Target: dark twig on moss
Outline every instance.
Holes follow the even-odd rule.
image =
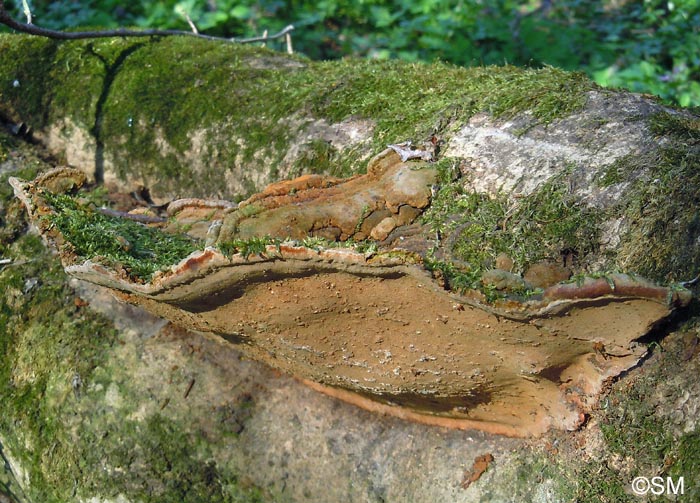
[[[124,37],[149,37],[172,36],[187,36],[219,41],[238,43],[252,43],[286,37],[294,29],[294,25],[289,25],[276,34],[264,36],[238,39],[212,36],[190,31],[149,29],[141,30],[118,29],[110,30],[65,32],[39,27],[33,24],[23,23],[12,18],[5,9],[4,1],[0,0],[0,23],[20,32],[60,40],[71,40],[97,38]]]

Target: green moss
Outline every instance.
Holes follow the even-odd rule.
[[[612,451],[627,456],[632,456],[635,460],[635,464],[641,471],[654,469],[663,464],[665,456],[672,446],[674,437],[664,428],[663,422],[654,417],[653,408],[645,404],[640,395],[643,391],[635,387],[631,390],[631,395],[625,400],[620,412],[624,414],[624,418],[620,415],[611,414],[606,417],[606,423],[601,425],[604,437]],[[620,421],[625,421],[624,428]],[[615,404],[615,396],[612,403]]]
[[[636,161],[636,168],[640,174],[624,197],[620,207],[630,229],[622,238],[617,262],[626,268],[648,278],[661,282],[683,281],[696,276],[700,270],[700,247],[696,246],[700,239],[700,214],[694,210],[700,203],[700,120],[684,116],[677,116],[667,112],[662,112],[649,117],[649,126],[656,135],[664,138],[665,143],[655,152],[639,157]]]
[[[504,194],[496,197],[465,191],[457,184],[448,185],[442,188],[422,218],[443,241],[441,248],[436,248],[428,261],[429,267],[440,270],[452,289],[482,289],[480,281],[483,272],[493,267],[497,256],[503,252],[513,259],[515,272],[524,273],[530,265],[544,260],[561,261],[563,254],[577,256],[580,263],[584,263],[587,255],[597,250],[600,233],[601,213],[585,206],[571,195],[568,188],[568,172],[549,180],[528,196],[511,202]],[[496,294],[492,291],[484,291],[491,297]],[[520,292],[525,295],[531,292]]]
[[[651,115],[648,121],[651,131],[658,136],[671,136],[679,140],[687,140],[693,145],[700,143],[700,120],[681,113],[675,114],[664,111]]]
[[[572,462],[558,453],[552,454],[541,449],[531,450],[521,449],[501,467],[497,483],[479,482],[483,494],[482,501],[551,501],[585,503],[619,503],[635,501],[633,496],[627,494],[624,483],[620,479],[619,474],[607,466],[604,460],[582,462],[579,457]],[[560,439],[553,442],[567,443],[568,439]]]
[[[353,247],[357,252],[366,254],[367,255],[372,255],[378,252],[378,246],[376,242],[369,240],[361,240],[363,241],[356,242],[348,241],[346,245]],[[335,246],[342,246],[342,242],[337,242],[339,243],[335,243]]]
[[[0,433],[4,448],[18,461],[29,480],[25,501],[57,503],[98,496],[109,499],[122,494],[134,502],[263,502],[260,491],[241,482],[230,468],[215,465],[202,440],[206,436],[191,432],[190,425],[157,414],[141,419],[128,419],[113,408],[105,408],[103,388],[115,382],[124,389],[124,394],[145,401],[143,383],[126,381],[123,362],[116,354],[125,343],[110,321],[79,303],[57,258],[46,249],[38,235],[26,233],[26,218],[7,181],[9,175],[33,179],[42,165],[26,157],[28,167],[0,174],[0,217],[4,228],[14,231],[0,233],[0,256],[13,261],[0,267]],[[12,158],[23,155],[22,145],[11,142]],[[16,494],[21,493],[0,476],[0,495],[7,486]],[[100,200],[103,195],[98,192],[80,196]],[[217,433],[226,434],[227,426],[223,424]],[[103,471],[101,466],[113,466],[117,470]],[[138,404],[128,410],[134,412]]]
[[[491,491],[486,491],[484,501],[530,501],[543,500],[543,494],[556,494],[560,501],[568,501],[568,497],[572,492],[571,483],[568,479],[561,465],[541,452],[523,451],[517,452],[510,464],[513,468],[513,473],[511,477],[505,477],[505,480],[513,479],[505,488],[496,487]]]
[[[700,218],[697,212],[692,210],[700,201],[700,120],[684,114],[662,111],[651,115],[645,119],[650,130],[660,142],[658,148],[639,154],[623,156],[608,166],[596,183],[600,188],[627,181],[629,185],[615,211],[624,217],[629,230],[621,237],[621,243],[615,261],[618,267],[663,283],[686,280],[697,275],[700,270],[700,249],[696,246],[700,236]]]
[[[574,501],[578,503],[615,503],[634,502],[639,500],[628,493],[626,481],[622,480],[618,472],[609,467],[604,459],[599,462],[590,462],[574,467],[571,479],[574,491],[570,498],[562,498],[566,501]]]
[[[459,159],[443,157],[430,165],[437,171],[437,183],[441,186],[449,185],[457,181],[460,175],[459,166],[461,160]]]
[[[203,437],[187,434],[183,425],[159,415],[149,416],[145,421],[127,420],[113,410],[99,410],[100,394],[93,385],[106,376],[110,379],[119,378],[119,372],[108,359],[120,338],[112,324],[91,310],[77,307],[60,265],[46,250],[35,250],[34,237],[21,237],[14,250],[34,251],[30,262],[0,270],[0,400],[4,406],[0,418],[0,434],[29,476],[30,484],[27,494],[31,501],[61,503],[83,495],[115,496],[121,493],[135,501],[150,502],[262,502],[259,490],[241,485],[234,473],[220,470],[200,444]],[[89,416],[83,416],[84,399],[94,407]],[[27,291],[27,279],[36,280],[35,287]],[[108,473],[99,470],[100,465],[115,468]],[[33,244],[22,243],[29,238]]]
[[[61,422],[61,415],[74,413],[74,376],[79,376],[82,382],[87,382],[95,368],[103,362],[104,349],[114,343],[116,333],[111,325],[95,313],[75,307],[73,292],[67,286],[61,266],[39,245],[35,236],[24,236],[10,247],[18,264],[0,270],[0,289],[3,293],[0,304],[0,401],[3,405],[3,412],[0,416],[0,428],[3,438],[10,439],[8,446],[28,472],[32,485],[29,495],[33,501],[61,502],[73,492],[74,482],[79,475],[77,463],[79,456],[69,432]]]
[[[566,116],[585,105],[585,92],[595,87],[585,76],[548,68],[540,70],[524,70],[513,67],[479,67],[466,69],[442,64],[409,64],[392,61],[366,61],[348,60],[342,63],[323,63],[316,66],[320,81],[326,81],[320,92],[312,96],[311,108],[314,113],[334,122],[353,116],[365,117],[376,120],[375,144],[378,148],[398,140],[427,138],[440,124],[451,118],[464,119],[479,111],[486,111],[497,117],[507,117],[529,109],[537,120],[547,123],[559,117]]]
[[[221,185],[222,173],[235,169],[238,190],[259,190],[260,180],[271,181],[298,130],[298,120],[323,119],[332,123],[351,118],[366,118],[374,123],[371,151],[381,151],[387,144],[408,139],[421,140],[436,132],[449,137],[451,120],[463,121],[479,110],[506,117],[529,109],[537,121],[545,123],[567,115],[584,106],[587,91],[595,86],[582,75],[550,68],[525,70],[507,66],[463,69],[444,64],[409,64],[397,61],[357,61],[315,63],[247,45],[227,44],[181,37],[135,41],[122,39],[58,42],[5,34],[0,36],[0,50],[5,56],[0,63],[0,102],[38,130],[66,120],[84,126],[93,136],[96,146],[96,172],[109,158],[121,176],[157,180],[163,189],[185,190],[192,196],[219,194],[230,199],[241,195]],[[345,150],[341,156],[313,141],[307,154],[331,173],[345,175],[363,170],[367,151]],[[294,168],[299,172],[308,167],[301,159]],[[24,84],[19,89],[11,86],[16,77]],[[188,153],[197,146],[196,160]]]
[[[23,160],[21,168],[10,161],[2,165],[0,173],[0,258],[5,258],[9,248],[14,240],[23,232],[26,225],[25,213],[20,202],[14,198],[13,190],[7,181],[11,175],[26,179],[34,179],[41,168],[39,162],[30,162]],[[21,155],[17,147],[24,146],[15,139],[4,132],[0,131],[0,163],[3,156],[9,157],[12,152],[13,157]]]
[[[301,244],[306,247],[312,249],[319,251],[324,248],[327,248],[340,245],[338,243],[319,236],[309,236],[304,238]]]
[[[253,216],[265,210],[265,208],[261,205],[254,203],[239,207],[238,212],[242,218],[248,218]]]
[[[674,419],[658,412],[659,406],[663,409],[666,404],[678,400],[684,391],[682,382],[694,382],[693,367],[684,357],[685,347],[676,340],[670,342],[663,348],[657,343],[653,362],[646,364],[646,371],[637,373],[631,381],[618,385],[604,401],[600,419],[603,435],[611,454],[619,456],[623,467],[621,474],[629,484],[635,476],[652,476],[673,477],[676,484],[680,475],[684,477],[685,492],[677,501],[696,501],[700,491],[700,482],[698,454],[700,450],[700,432],[697,430],[679,435],[673,432],[678,426],[667,424]],[[667,388],[660,403],[660,386],[666,386],[674,380],[680,384],[680,388],[671,390]],[[689,326],[698,321],[690,320]]]
[[[2,447],[0,445],[0,498],[6,503],[27,503],[26,497],[20,486],[17,482],[12,471],[8,469],[3,472],[3,464],[6,469],[9,464],[4,455]]]
[[[51,93],[54,85],[44,72],[51,68],[57,48],[55,42],[39,37],[23,37],[21,43],[11,35],[0,34],[0,51],[4,55],[0,64],[0,102],[3,103],[2,112],[6,113],[15,121],[23,121],[35,127],[41,127],[46,125],[48,109]]]
[[[268,245],[280,246],[281,240],[267,236],[263,237],[255,237],[247,239],[248,240],[238,239],[217,243],[217,247],[225,256],[230,257],[235,254],[239,253],[246,259],[252,255],[264,256]]]
[[[631,173],[632,173],[638,168],[639,162],[639,155],[628,154],[617,159],[615,161],[605,168],[600,178],[596,180],[596,184],[600,187],[604,188],[619,183],[623,182],[628,180]]]
[[[16,142],[10,137],[6,135],[0,135],[0,163],[6,161],[11,148],[15,146]]]
[[[282,243],[282,240],[268,236],[262,237],[255,237],[247,239],[236,239],[217,243],[217,247],[225,256],[230,257],[235,254],[240,253],[243,257],[247,258],[253,255],[264,257],[266,253],[266,246],[273,245],[279,248]],[[318,236],[308,236],[300,242],[289,242],[292,244],[302,246],[319,251],[323,249],[334,248],[350,248],[360,253],[372,255],[378,252],[378,247],[377,243],[369,240],[365,240],[357,242],[350,240],[344,242],[334,241]],[[387,253],[385,255],[389,256],[391,254]]]
[[[117,495],[121,493],[143,503],[189,502],[198,503],[255,503],[264,501],[262,494],[257,488],[244,486],[234,474],[221,470],[212,459],[205,442],[195,434],[184,433],[183,425],[156,413],[141,422],[126,420],[123,424],[107,419],[96,428],[91,424],[84,437],[80,439],[80,445],[88,457],[80,461],[84,467],[109,466],[113,469],[109,478],[87,477],[85,483],[81,484],[79,493],[86,494]],[[119,431],[120,439],[109,439],[104,433],[111,430]],[[137,464],[144,468],[135,470],[132,464]]]
[[[58,261],[49,254],[38,235],[25,234],[27,226],[25,215],[7,182],[10,175],[33,179],[43,165],[30,156],[23,145],[9,141],[13,159],[22,160],[23,167],[0,175],[0,220],[3,225],[0,234],[0,257],[11,259],[11,264],[0,267],[0,400],[3,408],[0,417],[0,436],[28,474],[32,488],[28,495],[30,501],[62,502],[72,493],[77,471],[75,461],[80,455],[60,419],[61,414],[72,415],[76,389],[72,386],[76,375],[83,382],[88,382],[95,368],[104,362],[104,351],[114,343],[116,332],[109,322],[90,311],[76,307],[74,293],[67,285],[66,278]]]
[[[322,174],[327,174],[333,176],[346,176],[342,169],[342,158],[337,150],[332,145],[332,143],[321,139],[308,141],[302,148],[302,153],[294,162],[294,166],[290,174],[290,179],[305,173]]]
[[[700,431],[696,431],[682,436],[678,440],[675,451],[675,457],[673,466],[669,469],[669,474],[676,482],[679,477],[684,477],[684,494],[688,501],[696,501],[700,500],[700,455]]]
[[[102,261],[110,265],[123,267],[132,278],[148,281],[156,271],[162,270],[175,264],[199,248],[199,244],[192,239],[182,235],[169,234],[133,221],[110,216],[95,211],[88,205],[82,205],[70,196],[47,193],[43,195],[49,204],[55,208],[56,213],[47,217],[51,224],[56,226],[75,253],[83,258]]]

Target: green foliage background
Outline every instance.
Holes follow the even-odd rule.
[[[125,2],[114,0],[67,0],[61,1],[31,0],[35,25],[61,29],[83,26],[130,26],[189,29],[182,12],[187,13],[202,33],[234,37],[258,36],[265,30],[274,33],[291,23],[296,27],[293,35],[294,49],[314,59],[333,59],[351,55],[382,59],[397,58],[408,61],[439,59],[465,66],[508,63],[520,66],[550,65],[569,70],[582,70],[603,86],[623,87],[634,91],[654,94],[666,101],[684,106],[700,106],[700,3],[696,0],[526,0],[324,0],[315,2],[304,0],[180,0]],[[21,1],[7,2],[16,18],[22,18]]]
[[[525,1],[503,0],[324,0],[317,2],[302,0],[180,0],[125,2],[110,0],[69,0],[59,1],[31,0],[36,25],[61,29],[79,26],[132,26],[189,29],[182,12],[187,13],[202,32],[231,37],[258,36],[266,30],[273,34],[288,24],[295,24],[294,45],[296,50],[316,59],[332,59],[352,55],[383,59],[398,58],[409,61],[439,59],[464,66],[506,63],[522,66],[552,65],[569,70],[584,70],[600,85],[620,87],[657,95],[666,101],[692,107],[700,105],[700,5],[697,0],[529,0]],[[21,1],[7,2],[16,17],[21,18]]]

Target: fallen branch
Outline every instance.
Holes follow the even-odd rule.
[[[217,41],[224,41],[234,43],[251,43],[286,37],[294,29],[294,25],[289,25],[276,34],[264,36],[245,38],[231,38],[211,36],[191,31],[150,29],[140,30],[133,30],[120,28],[112,30],[66,32],[43,28],[33,24],[20,22],[11,17],[5,8],[4,1],[0,0],[0,23],[20,32],[60,40],[71,40],[95,38],[126,37],[148,37],[171,36],[188,36]],[[290,42],[288,38],[286,46],[290,47]]]

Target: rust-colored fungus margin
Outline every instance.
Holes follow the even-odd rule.
[[[410,224],[430,202],[430,189],[436,175],[429,163],[405,163],[392,151],[385,151],[370,162],[368,174],[344,180],[310,176],[273,185],[239,205],[218,201],[183,200],[170,204],[168,228],[184,224],[210,244],[145,282],[135,280],[116,264],[106,265],[97,258],[77,256],[58,230],[41,218],[56,211],[43,197],[47,190],[65,191],[82,184],[81,175],[68,169],[54,172],[32,182],[10,180],[44,238],[58,248],[66,271],[76,277],[112,288],[121,297],[189,329],[217,334],[240,346],[248,355],[299,378],[313,388],[379,413],[451,428],[472,428],[512,436],[537,436],[551,428],[573,430],[581,425],[606,381],[637,363],[647,349],[636,341],[676,307],[689,303],[690,292],[661,287],[638,278],[620,274],[551,286],[538,298],[487,305],[442,289],[422,265],[422,258],[406,250],[329,245],[327,240],[380,239],[396,227]],[[238,251],[224,245],[264,236],[277,237],[277,241]],[[326,239],[309,242],[309,235]]]

